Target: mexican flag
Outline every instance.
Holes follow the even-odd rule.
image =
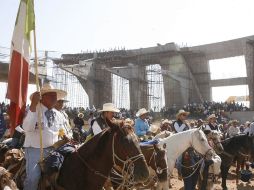
[[[11,59],[9,68],[8,79],[7,98],[10,99],[10,107],[9,111],[10,119],[11,135],[14,131],[18,125],[22,124],[23,117],[25,112],[26,103],[29,77],[29,70],[30,48],[30,32],[35,29],[34,1],[35,0],[21,0],[20,3],[18,13],[16,19],[11,45]]]

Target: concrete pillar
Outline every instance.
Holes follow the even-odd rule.
[[[129,84],[130,104],[130,109],[133,110],[144,108],[148,109],[149,108],[148,93],[148,86],[146,72],[146,66],[132,65],[120,68],[107,68],[107,71],[129,80]]]
[[[190,86],[189,88],[190,82],[188,77],[188,73],[186,67],[183,62],[184,61],[181,56],[182,55],[176,55],[169,57],[160,59],[160,63],[162,71],[164,87],[165,99],[165,107],[171,107],[175,104],[177,107],[181,107],[189,102],[189,92]]]
[[[254,47],[254,42],[248,42],[246,43],[245,54],[245,58],[247,74],[247,82],[249,90],[249,94],[250,108],[252,111],[254,108]]]
[[[93,105],[97,108],[102,108],[103,104],[108,102],[112,102],[112,90],[111,73],[104,68],[106,67],[101,64],[95,64],[93,60],[83,60],[78,62],[80,64],[76,64],[70,67],[68,66],[60,65],[60,69],[61,68],[66,71],[71,73],[77,77],[81,84],[84,89],[88,95],[89,99],[89,106],[92,107]]]
[[[136,79],[131,79],[129,80],[130,90],[130,109],[132,110],[136,110],[141,108],[145,108],[148,109],[148,89],[147,82],[143,81],[139,81]]]

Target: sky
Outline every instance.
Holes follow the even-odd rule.
[[[254,35],[254,27],[253,23],[254,13],[253,9],[254,5],[254,0],[106,0],[35,0],[37,47],[38,50],[47,50],[65,53],[77,53],[88,50],[108,50],[112,48],[121,48],[130,49],[154,46],[158,43],[163,44],[174,42],[181,46],[192,46],[205,44],[228,40],[247,36]],[[10,47],[11,39],[18,8],[19,0],[0,0],[0,47]]]
[[[53,50],[63,52],[73,52],[73,53],[90,50],[108,49],[118,47],[124,47],[129,49],[153,46],[159,43],[163,44],[171,42],[175,42],[180,45],[184,45],[193,46],[243,37],[254,34],[254,27],[253,23],[254,13],[253,8],[254,4],[254,0],[106,0],[35,0],[37,44],[39,50]],[[0,46],[9,47],[11,39],[19,3],[19,0],[0,0]]]

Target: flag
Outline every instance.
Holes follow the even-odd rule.
[[[30,49],[31,51],[30,44],[30,32],[35,29],[34,0],[21,0],[20,3],[14,29],[11,45],[11,57],[8,76],[8,85],[6,98],[10,99],[10,106],[9,111],[11,135],[14,131],[18,125],[22,124],[23,117],[25,112],[26,103],[29,77],[29,69]]]

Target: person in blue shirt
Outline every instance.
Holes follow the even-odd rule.
[[[143,136],[147,135],[147,134],[149,131],[150,126],[149,125],[147,119],[146,119],[148,115],[148,111],[144,108],[141,108],[136,114],[137,118],[138,117],[135,121],[135,127],[134,125],[136,135],[139,137],[143,137]]]

